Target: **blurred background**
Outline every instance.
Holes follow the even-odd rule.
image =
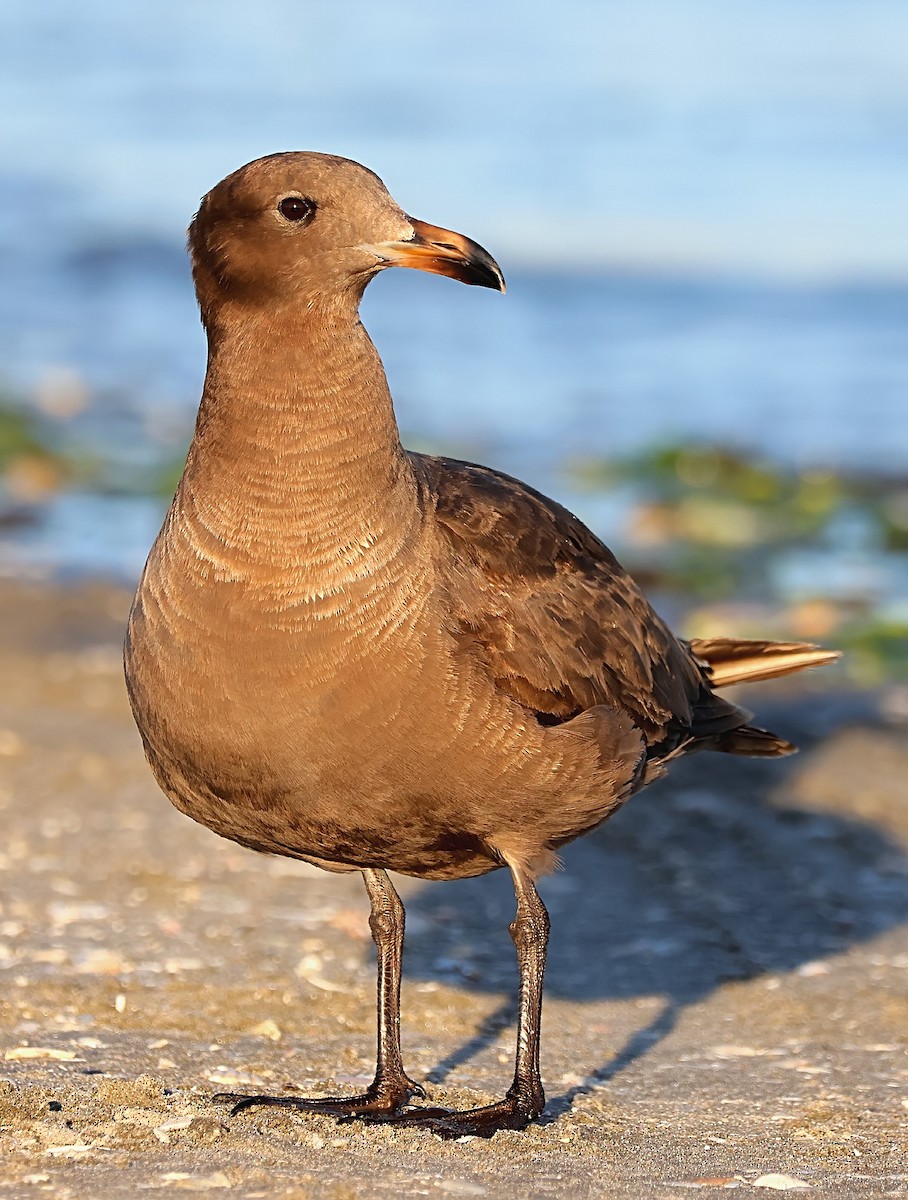
[[[237,165],[274,150],[311,148],[353,157],[375,169],[408,212],[474,236],[499,259],[509,283],[507,298],[411,272],[389,272],[368,290],[363,316],[386,362],[406,445],[488,462],[518,475],[567,503],[606,538],[683,631],[799,636],[847,647],[846,672],[861,685],[908,678],[908,78],[908,11],[899,0],[773,0],[732,6],[711,0],[564,0],[557,10],[518,3],[435,5],[403,0],[155,0],[114,7],[106,0],[4,0],[0,65],[0,573],[13,577],[135,580],[179,473],[201,388],[205,355],[184,249],[184,231],[201,195]]]

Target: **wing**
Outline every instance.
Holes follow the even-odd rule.
[[[461,631],[481,646],[498,687],[534,713],[542,724],[559,724],[596,705],[605,704],[627,713],[644,735],[651,752],[666,753],[686,739],[712,736],[743,724],[748,715],[712,693],[706,673],[685,644],[675,638],[606,546],[567,510],[521,482],[491,469],[451,459],[411,454],[427,510],[433,510],[441,541],[438,566],[448,588],[451,611]]]

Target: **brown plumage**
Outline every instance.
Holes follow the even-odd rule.
[[[372,173],[348,160],[302,153],[269,156],[236,171],[205,197],[189,232],[194,278],[209,342],[209,363],[197,427],[183,477],[136,593],[124,659],[130,698],[152,768],[163,790],[180,810],[245,846],[365,875],[379,960],[379,1041],[376,1079],[362,1096],[322,1099],[235,1097],[236,1108],[264,1103],[427,1126],[446,1137],[523,1127],[544,1105],[538,1065],[538,1027],[548,920],[532,880],[552,864],[557,848],[601,822],[676,756],[694,748],[776,756],[794,747],[748,724],[748,715],[713,689],[742,678],[765,678],[833,657],[811,647],[718,641],[686,644],[673,636],[605,546],[568,511],[518,481],[487,468],[403,451],[381,362],[357,315],[368,279],[388,265],[413,266],[504,291],[500,270],[476,242],[407,217]],[[407,1106],[421,1089],[403,1073],[398,1030],[403,910],[385,870],[438,880],[480,874],[506,865],[518,897],[514,934],[522,978],[515,1080],[502,1102],[464,1113]]]

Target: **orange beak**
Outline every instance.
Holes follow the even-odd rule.
[[[496,262],[482,246],[463,235],[407,217],[414,231],[412,238],[403,241],[383,243],[368,247],[376,254],[382,264],[414,268],[454,278],[467,284],[488,287],[504,294],[506,288],[504,278]]]

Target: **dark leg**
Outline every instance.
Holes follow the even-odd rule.
[[[488,1106],[460,1112],[437,1108],[417,1108],[375,1117],[376,1120],[428,1128],[443,1137],[455,1138],[467,1135],[490,1137],[500,1129],[522,1129],[542,1112],[545,1101],[539,1066],[540,1027],[543,979],[549,928],[548,915],[532,881],[520,871],[511,867],[517,902],[516,919],[509,928],[516,947],[520,976],[519,1021],[514,1080],[504,1099]]]
[[[400,1044],[400,988],[405,919],[403,905],[384,870],[365,869],[362,873],[371,903],[370,925],[378,956],[378,1022],[377,1065],[375,1078],[364,1094],[348,1097],[314,1098],[219,1094],[213,1099],[233,1104],[231,1115],[254,1105],[290,1107],[299,1110],[346,1116],[397,1113],[412,1095],[424,1095],[423,1089],[406,1075],[403,1068]]]
[[[371,904],[370,927],[378,955],[377,1027],[377,1060],[376,1077],[368,1091],[387,1101],[382,1107],[395,1112],[413,1095],[424,1096],[424,1089],[407,1076],[403,1067],[400,1040],[400,997],[405,919],[404,908],[385,871],[369,869],[362,872]]]

